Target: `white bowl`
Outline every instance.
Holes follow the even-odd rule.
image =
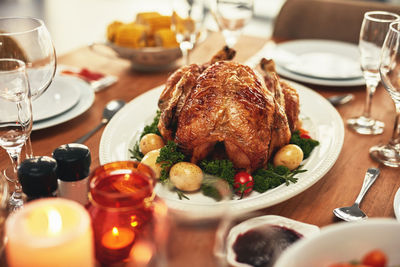
[[[326,267],[333,263],[344,262],[348,262],[354,260],[359,260],[368,252],[375,249],[381,249],[388,257],[388,266],[400,265],[400,223],[393,219],[379,219],[375,218],[359,222],[342,222],[322,228],[320,234],[307,239],[300,240],[283,252],[273,267]]]
[[[273,225],[287,228],[295,231],[303,236],[303,239],[319,233],[319,227],[309,224],[304,223],[283,217],[279,216],[271,215],[267,215],[253,218],[245,221],[237,225],[231,229],[228,235],[227,240],[227,259],[228,263],[232,266],[241,267],[251,267],[250,265],[242,263],[236,261],[236,254],[233,248],[233,246],[238,236],[245,233],[250,230],[253,229],[268,225]]]
[[[132,48],[120,46],[109,42],[105,43],[94,43],[89,46],[94,51],[104,55],[110,58],[110,55],[103,52],[103,50],[97,49],[97,46],[105,46],[111,48],[116,53],[117,57],[128,60],[131,62],[133,68],[138,70],[151,71],[167,69],[174,67],[176,60],[182,57],[182,53],[179,47],[170,48],[156,47]]]

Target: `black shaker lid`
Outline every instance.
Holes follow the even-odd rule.
[[[40,197],[51,196],[58,186],[56,173],[57,163],[53,158],[46,156],[40,156],[26,159],[19,165],[18,170],[18,177],[22,187],[23,191],[28,197],[33,198]]]
[[[81,180],[85,178],[89,175],[90,169],[91,159],[90,150],[85,145],[74,143],[63,145],[57,148],[53,152],[53,157],[57,162],[57,172],[58,179],[65,181],[76,181]]]

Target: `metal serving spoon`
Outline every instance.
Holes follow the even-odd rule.
[[[335,95],[327,98],[327,99],[331,104],[335,106],[345,104],[353,100],[354,96],[353,94],[343,94],[339,95]]]
[[[359,207],[359,205],[367,191],[368,191],[370,187],[375,181],[378,177],[380,173],[380,170],[376,168],[369,168],[366,173],[365,176],[363,184],[359,194],[356,199],[354,204],[352,206],[348,207],[337,208],[333,210],[333,212],[337,217],[346,221],[355,221],[365,219],[367,218],[367,216]]]
[[[103,116],[100,124],[83,136],[75,141],[75,143],[83,143],[106,124],[107,124],[112,117],[124,106],[126,102],[122,100],[112,100],[106,105],[103,111]]]

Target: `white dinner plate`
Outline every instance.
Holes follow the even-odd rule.
[[[299,84],[290,82],[300,95],[300,108],[303,121],[303,127],[309,131],[312,137],[319,141],[320,145],[315,148],[311,155],[304,163],[304,168],[307,172],[298,174],[298,182],[287,186],[285,184],[263,193],[252,192],[249,196],[242,199],[228,201],[231,214],[239,214],[271,206],[286,200],[302,192],[311,186],[324,176],[334,164],[342,148],[344,137],[344,128],[342,120],[335,108],[322,96],[310,89]],[[106,127],[101,138],[99,150],[99,157],[101,165],[110,162],[130,159],[129,149],[133,147],[145,125],[151,123],[158,109],[157,104],[163,85],[143,94],[129,102],[111,120]],[[219,216],[226,206],[223,202],[218,202],[199,193],[188,194],[189,200],[180,200],[176,193],[157,183],[155,190],[158,196],[164,200],[170,209],[194,218],[201,218]]]
[[[68,110],[56,116],[44,120],[38,121],[34,121],[33,126],[33,130],[38,130],[54,126],[62,123],[72,119],[80,115],[90,108],[94,101],[95,96],[93,90],[90,85],[83,81],[77,78],[68,76],[58,76],[58,80],[62,80],[64,85],[69,88],[75,88],[71,90],[75,90],[79,92],[79,98],[78,103]]]
[[[258,64],[262,57],[273,59],[276,64],[276,70],[279,75],[293,80],[311,84],[337,87],[358,86],[364,85],[365,81],[361,73],[358,72],[359,68],[359,51],[356,45],[348,43],[330,40],[304,39],[275,44],[269,42],[247,62],[253,66]],[[335,62],[340,64],[340,68],[330,65]],[[346,67],[346,62],[352,62],[350,69]],[[323,58],[326,63],[321,63]],[[339,55],[336,59],[333,55]],[[349,72],[343,70],[345,67]],[[296,63],[297,58],[300,63]]]
[[[394,202],[393,207],[394,205],[394,210],[395,216],[398,221],[400,221],[400,188],[399,188],[396,193],[394,198]]]
[[[295,41],[285,42],[277,45],[274,59],[277,65],[297,74],[311,77],[319,79],[343,80],[348,79],[355,79],[363,77],[360,66],[359,53],[358,47],[356,45],[349,43],[335,41],[317,40],[297,40]]]
[[[38,121],[50,118],[60,114],[68,110],[77,104],[80,98],[80,91],[78,87],[74,86],[70,86],[70,80],[64,78],[60,76],[56,75],[53,80],[48,89],[38,98],[32,101],[33,120]]]

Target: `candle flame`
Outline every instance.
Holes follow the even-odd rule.
[[[60,232],[62,228],[62,219],[60,213],[55,209],[51,209],[47,211],[48,227],[48,232],[53,235],[54,235]]]
[[[117,227],[113,227],[112,231],[112,235],[115,237],[118,237],[119,236],[119,232]]]

